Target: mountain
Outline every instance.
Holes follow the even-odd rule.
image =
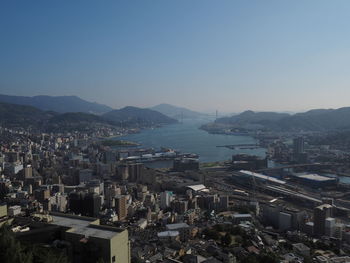
[[[343,107],[345,108],[333,109],[316,109],[305,112],[292,115],[284,113],[266,112],[259,112],[247,111],[235,116],[222,118],[217,119],[214,123],[208,124],[203,126],[203,129],[212,130],[232,128],[240,128],[253,130],[260,129],[278,131],[326,131],[350,129],[350,107]]]
[[[35,128],[44,125],[49,119],[53,117],[57,113],[51,112],[47,112],[43,111],[31,106],[13,104],[3,103],[0,102],[0,125],[6,127],[30,128],[30,127]]]
[[[149,126],[165,124],[169,124],[176,123],[176,120],[165,115],[157,111],[149,109],[146,109],[128,106],[121,109],[111,111],[102,115],[102,117],[106,119],[117,123],[121,123],[121,121],[124,125],[137,126]]]
[[[169,117],[177,119],[186,118],[196,118],[205,116],[205,114],[190,110],[186,108],[182,107],[178,107],[173,105],[167,104],[159,104],[149,109],[151,109],[157,111]]]
[[[70,112],[81,112],[98,114],[102,114],[112,110],[113,109],[105,105],[100,104],[93,102],[89,102],[82,99],[76,96],[33,96],[35,97],[18,96],[0,95],[0,102],[8,103],[13,104],[27,105],[32,106],[45,111],[53,111],[61,113]]]
[[[229,117],[224,117],[218,119],[214,122],[219,123],[236,125],[240,126],[250,124],[258,124],[263,125],[264,123],[277,121],[290,116],[290,115],[286,113],[266,112],[254,112],[249,110],[240,114]]]
[[[0,101],[0,126],[10,128],[31,129],[44,132],[60,132],[83,131],[88,131],[95,130],[102,126],[107,127],[115,126],[113,122],[106,120],[99,116],[87,113],[64,113],[62,114],[51,111],[44,111],[31,106],[14,104],[2,103]]]
[[[295,130],[316,131],[337,130],[346,129],[350,129],[350,107],[343,107],[345,108],[333,109],[324,109],[312,110],[304,113],[300,113],[293,115],[288,118],[282,119],[277,122],[274,126],[279,129],[284,130]]]
[[[46,126],[47,131],[63,132],[76,131],[86,131],[98,128],[102,126],[114,126],[114,123],[103,118],[99,116],[87,113],[77,112],[71,113],[65,113],[54,116],[50,118]]]

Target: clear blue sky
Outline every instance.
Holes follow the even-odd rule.
[[[127,105],[146,107],[165,102],[198,110],[214,110],[235,112],[247,109],[260,110],[289,110],[296,111],[313,108],[350,106],[350,1],[294,0],[287,1],[213,0],[130,0],[126,1],[50,0],[1,0],[0,5],[0,93],[15,95],[77,95],[85,99],[102,103],[118,108]]]

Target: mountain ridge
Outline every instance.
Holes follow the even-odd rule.
[[[165,115],[157,111],[145,108],[140,108],[131,106],[127,106],[120,109],[113,110],[102,115],[103,118],[112,121],[116,123],[120,123],[132,125],[143,125],[150,126],[154,125],[171,124],[178,121]]]
[[[177,119],[188,118],[196,118],[204,116],[206,116],[206,114],[191,110],[184,107],[181,107],[165,103],[160,103],[162,104],[159,104],[150,108],[151,109],[159,112],[169,117]]]
[[[234,116],[219,118],[215,122],[203,126],[204,129],[212,129],[217,128],[220,126],[228,126],[225,128],[234,128],[252,130],[292,131],[324,131],[335,130],[350,129],[350,107],[344,107],[336,109],[314,109],[301,113],[292,114],[272,112],[260,112],[246,111]]]
[[[81,112],[98,114],[99,115],[109,111],[113,110],[111,107],[101,104],[95,102],[91,102],[84,100],[77,96],[50,96],[46,95],[28,96],[16,96],[0,94],[0,102],[12,104],[25,105],[34,107],[40,109],[44,111],[53,111],[61,113],[72,112]]]

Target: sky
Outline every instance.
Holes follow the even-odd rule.
[[[249,109],[259,111],[300,111],[315,108],[336,108],[350,105],[350,1],[296,0],[146,0],[94,0],[34,0],[1,0],[0,5],[0,94],[32,96],[37,95],[76,95],[84,99],[101,103],[117,108],[128,106],[150,107],[160,103],[168,103],[200,111],[238,112]]]

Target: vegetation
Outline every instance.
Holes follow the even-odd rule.
[[[176,123],[177,121],[157,111],[128,106],[118,110],[113,110],[101,116],[106,119],[123,125],[132,126],[146,126],[164,124],[169,124]]]
[[[23,244],[16,239],[13,232],[10,229],[8,225],[3,225],[0,229],[0,262],[5,263],[19,263],[17,262],[26,263],[32,263],[36,262],[41,263],[67,263],[68,261],[67,257],[63,254],[58,252],[53,249],[31,244]]]
[[[101,114],[112,110],[113,109],[105,105],[100,104],[86,101],[76,96],[33,96],[35,97],[18,96],[0,95],[0,102],[12,104],[15,104],[31,106],[45,111],[51,111],[63,113],[68,112],[81,112]]]
[[[213,130],[217,127],[225,129],[236,128],[240,129],[257,130],[292,131],[319,131],[342,130],[350,128],[350,107],[343,107],[345,108],[333,109],[326,109],[312,110],[302,113],[291,115],[285,113],[267,112],[260,112],[246,111],[240,114],[233,116],[216,119],[215,123],[208,124],[203,126],[203,129]]]

